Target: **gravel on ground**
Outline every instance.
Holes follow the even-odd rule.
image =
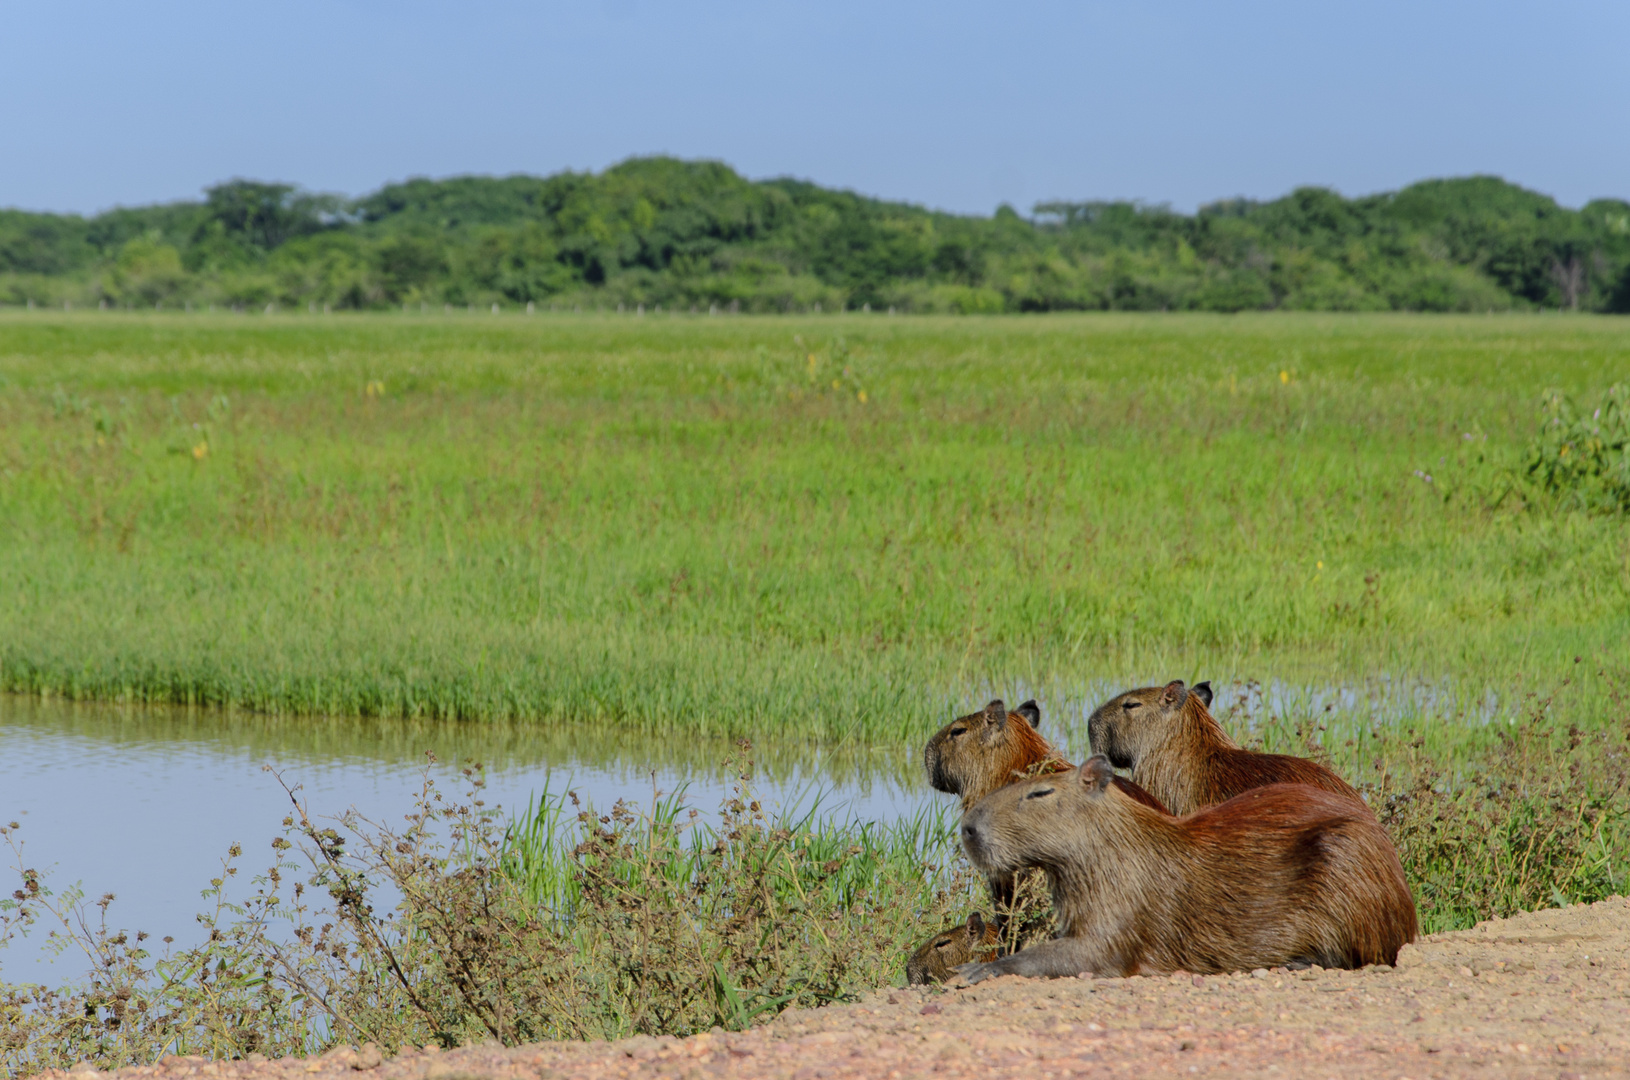
[[[879,990],[855,1004],[789,1012],[747,1032],[702,1034],[686,1039],[639,1037],[608,1043],[544,1043],[512,1048],[482,1046],[450,1051],[407,1051],[384,1061],[372,1046],[339,1049],[316,1059],[210,1062],[184,1056],[111,1074],[119,1080],[547,1080],[558,1077],[699,1080],[807,1080],[1008,1077],[1042,1080],[1076,1076],[1199,1077],[1543,1077],[1549,1080],[1630,1075],[1630,900],[1615,898],[1594,904],[1530,913],[1424,939],[1401,952],[1398,967],[1345,971],[1258,971],[1233,975],[1034,980],[1006,977],[970,987]],[[102,1075],[84,1066],[43,1075],[57,1080],[93,1080]]]

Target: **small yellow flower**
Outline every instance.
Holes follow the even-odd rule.
[[[207,441],[201,441],[191,448],[191,453],[195,460],[202,460],[209,452]]]
[[[1280,370],[1279,376],[1282,384],[1289,384],[1290,376],[1287,370]]]
[[[1316,564],[1317,569],[1322,571],[1324,564],[1322,560],[1318,560]]]
[[[841,385],[840,380],[834,379],[831,384],[833,389],[839,389]]]
[[[858,392],[857,398],[860,403],[865,404],[868,400],[868,394],[863,390]]]
[[[368,397],[380,397],[384,396],[385,390],[385,385],[382,380],[372,380],[367,383],[364,394]]]

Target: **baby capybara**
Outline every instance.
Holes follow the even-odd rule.
[[[999,938],[997,927],[984,921],[977,911],[970,914],[965,922],[933,936],[916,949],[906,962],[908,985],[923,985],[943,982],[951,977],[955,968],[966,963],[995,959]]]
[[[1007,974],[1052,978],[1090,972],[1103,976],[1189,972],[1214,973],[1278,966],[1354,967],[1395,961],[1399,948],[1418,934],[1416,910],[1399,861],[1387,834],[1360,801],[1302,784],[1275,784],[1180,818],[1155,812],[1114,788],[1109,760],[1096,754],[1079,769],[1006,786],[981,800],[961,821],[962,842],[972,862],[989,876],[1037,866],[1047,874],[1058,919],[1055,938],[994,961],[968,963],[957,970],[971,981]]]
[[[1180,680],[1161,687],[1149,687],[1125,692],[1096,709],[1089,721],[1089,737],[1093,751],[1106,756],[1114,767],[1131,769],[1131,778],[1178,815],[1222,802],[1251,789],[1277,783],[1300,783],[1357,799],[1358,793],[1327,767],[1304,758],[1246,750],[1230,739],[1209,711],[1209,685],[1204,694],[1189,691]]]

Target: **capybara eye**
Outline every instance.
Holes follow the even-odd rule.
[[[967,729],[964,727],[958,727],[950,730],[949,735],[952,737],[956,737],[965,733]]]
[[[947,939],[936,941],[934,944],[934,948],[938,949],[942,949],[953,943],[948,937]]]
[[[1135,700],[1129,700],[1123,703],[1123,709],[1129,711],[1138,708],[1141,703]]]
[[[1024,797],[1027,799],[1032,799],[1041,798],[1053,794],[1055,789],[1050,787],[1049,788],[1036,790],[1029,793]]]

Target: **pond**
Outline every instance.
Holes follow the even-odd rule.
[[[720,768],[736,747],[728,740],[644,735],[594,726],[536,726],[268,716],[205,710],[69,703],[0,695],[0,822],[18,821],[27,866],[41,870],[56,890],[79,882],[89,897],[115,893],[109,925],[190,941],[208,882],[232,843],[243,844],[245,873],[262,869],[290,804],[280,780],[294,786],[314,817],[334,817],[353,806],[378,821],[401,821],[427,767],[445,793],[465,791],[460,770],[477,761],[487,768],[489,800],[517,813],[546,788],[557,795],[571,789],[603,810],[621,798],[648,805],[654,788],[669,793],[684,784],[690,805],[710,813],[731,789],[735,775]],[[920,747],[815,749],[804,743],[755,745],[756,789],[767,805],[791,809],[819,799],[823,815],[890,821],[951,797],[932,794],[921,781]],[[84,968],[83,957],[44,958],[37,937],[0,951],[0,979],[49,981],[76,978]],[[8,851],[4,891],[16,888]]]

